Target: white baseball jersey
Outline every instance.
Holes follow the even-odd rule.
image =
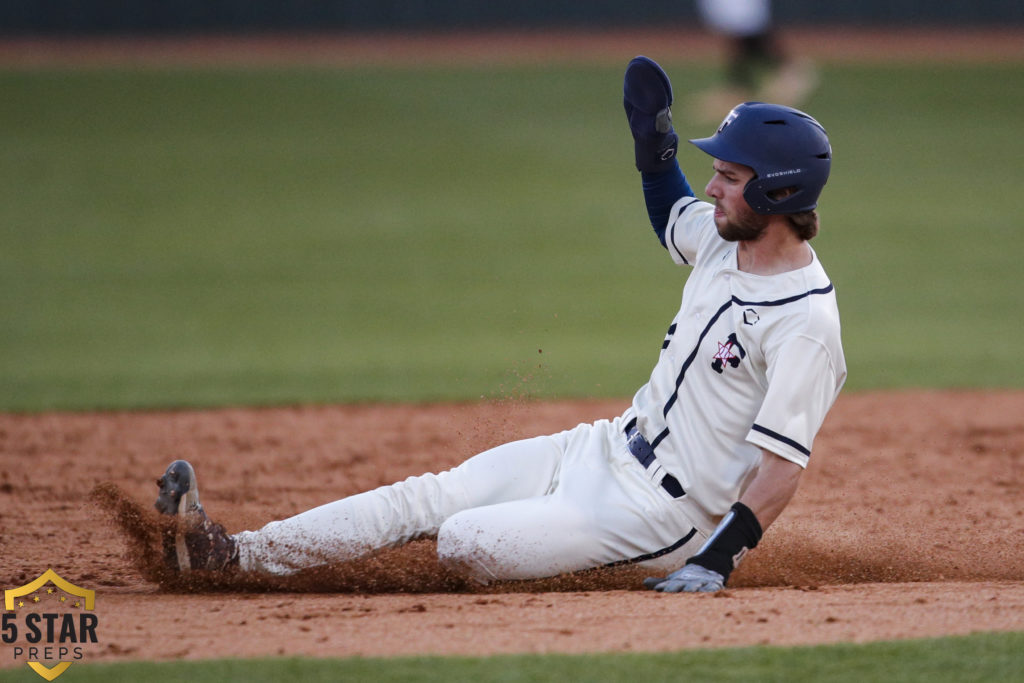
[[[694,266],[683,291],[682,306],[672,322],[650,381],[637,392],[624,419],[636,419],[636,426],[652,446],[662,467],[678,479],[688,497],[708,514],[705,525],[725,514],[756,473],[761,447],[806,468],[816,434],[846,379],[846,365],[841,345],[839,316],[833,287],[816,255],[805,268],[770,276],[754,275],[737,270],[737,244],[720,239],[713,218],[713,205],[686,196],[674,204],[666,232],[666,246],[676,263]]]

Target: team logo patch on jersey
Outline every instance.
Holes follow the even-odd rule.
[[[712,360],[711,367],[719,374],[723,373],[726,364],[734,368],[738,367],[741,360],[745,357],[746,353],[742,346],[738,341],[735,333],[731,333],[725,342],[718,342],[718,350],[714,355]]]

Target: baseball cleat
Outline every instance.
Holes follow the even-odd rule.
[[[192,465],[184,460],[177,460],[170,464],[162,477],[157,480],[159,494],[154,506],[160,513],[178,518],[174,536],[167,535],[164,540],[164,559],[169,568],[183,573],[198,569],[219,570],[237,564],[238,554],[235,542],[222,525],[215,523],[208,518],[200,502],[196,476]]]
[[[184,498],[184,508],[179,511],[183,512],[189,509],[200,512],[202,508],[199,502],[197,481],[193,467],[186,460],[176,460],[169,465],[163,476],[157,480],[159,494],[155,504],[156,509],[164,515],[177,515]]]

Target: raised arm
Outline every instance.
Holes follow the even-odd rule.
[[[670,211],[675,202],[684,196],[695,196],[680,168],[676,158],[678,139],[672,124],[671,107],[673,99],[672,87],[667,75],[657,63],[644,56],[638,56],[629,63],[624,77],[623,102],[634,143],[636,168],[641,172],[645,201],[652,226],[662,245],[666,245],[665,232]]]

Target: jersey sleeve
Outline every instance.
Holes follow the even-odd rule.
[[[713,219],[714,207],[710,204],[689,195],[680,199],[674,204],[669,215],[665,236],[665,246],[676,264],[693,266],[697,264],[702,246],[712,239],[720,241]]]
[[[769,363],[768,389],[760,410],[746,440],[805,468],[808,464],[815,437],[838,394],[845,377],[841,359],[834,361],[825,344],[803,335],[788,339],[778,351],[773,361]]]

